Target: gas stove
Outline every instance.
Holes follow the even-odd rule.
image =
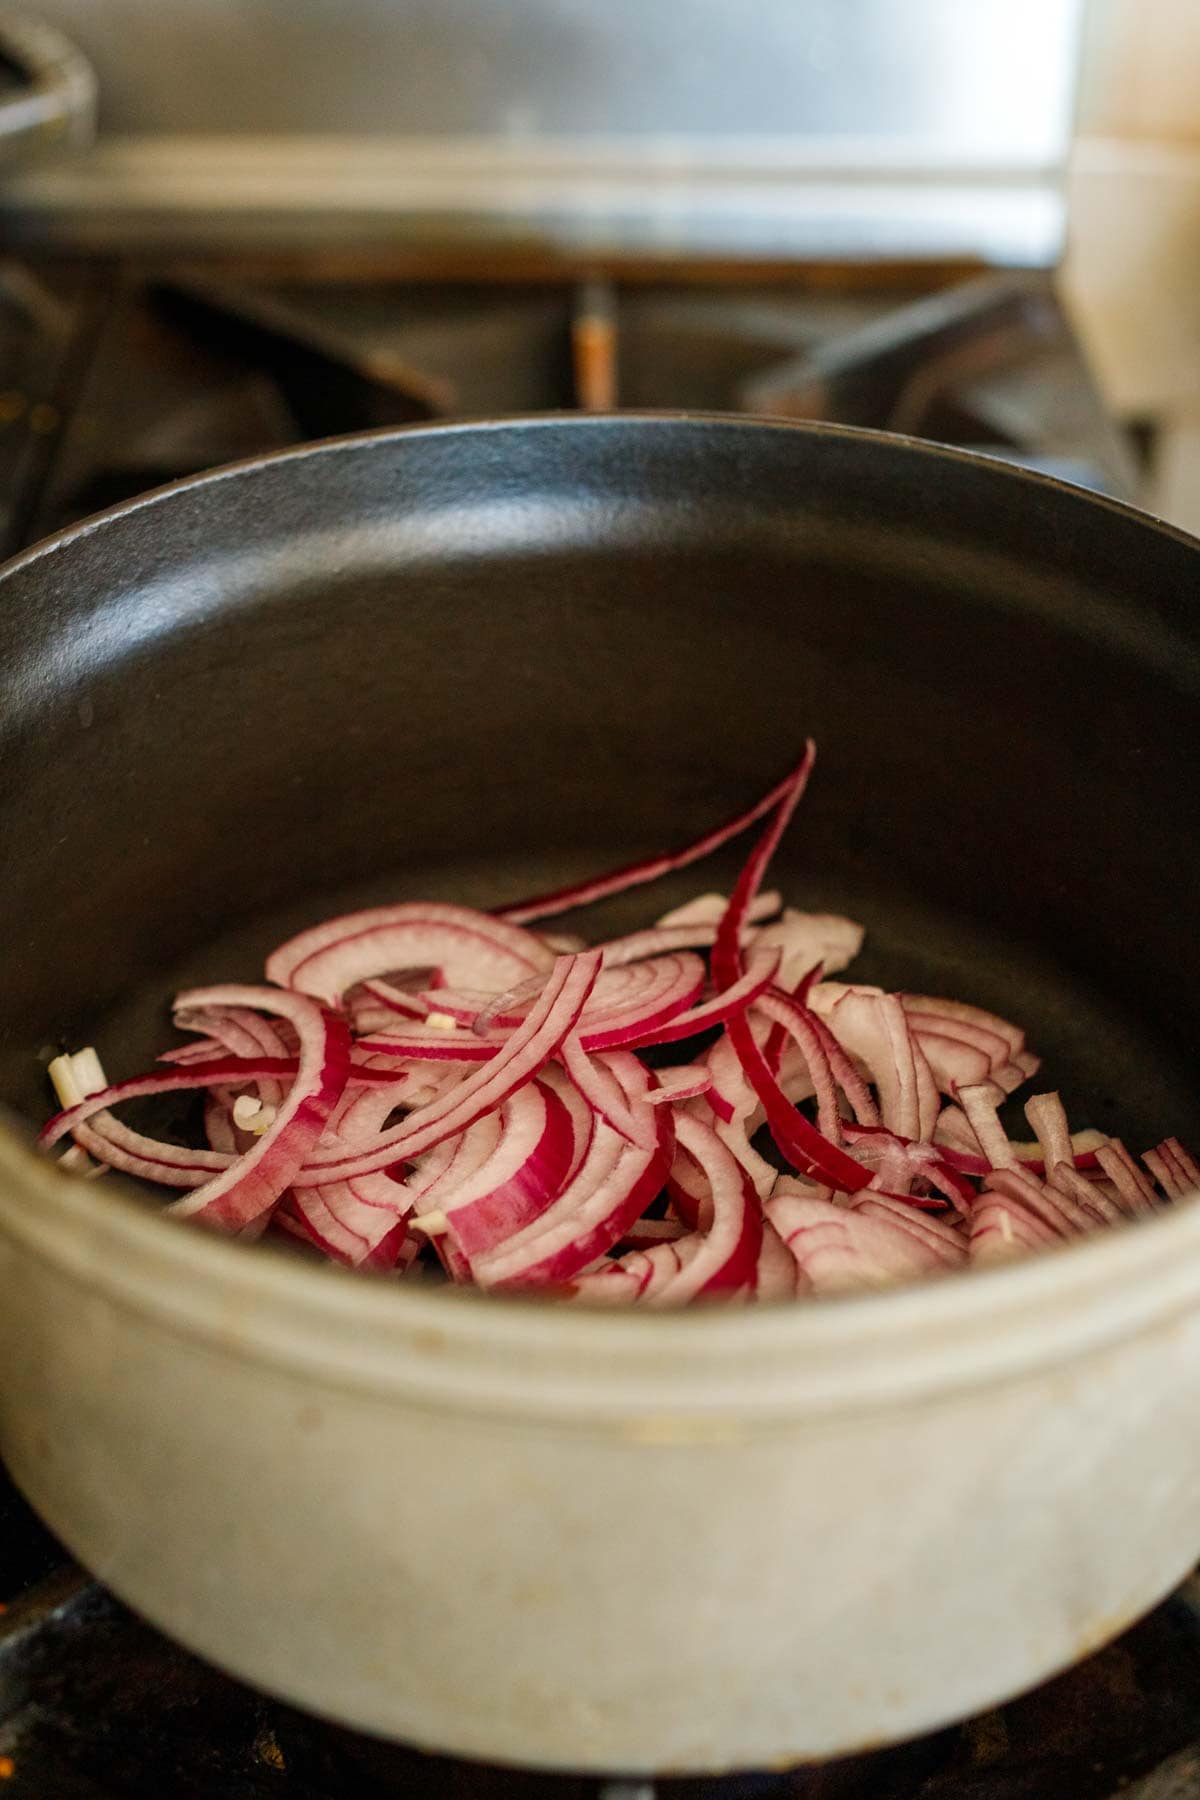
[[[1048,274],[754,265],[407,253],[402,256],[45,257],[0,265],[0,548],[6,554],[97,510],[163,482],[317,436],[423,420],[571,408],[699,408],[829,420],[928,436],[1028,465],[1121,497],[1135,491],[1135,459],[1106,417]],[[958,1797],[1200,1795],[1200,1585],[1186,1589],[1115,1646],[1012,1707],[911,1745],[808,1770],[648,1785],[489,1770],[372,1742],[257,1695],[166,1642],[77,1569],[0,1477],[0,1794],[54,1800],[128,1796],[206,1797],[467,1794],[646,1800],[646,1796]]]
[[[1015,460],[1120,496],[1131,493],[1137,478],[1128,447],[1107,419],[1046,273],[991,274],[955,281],[950,270],[873,277],[748,266],[568,265],[503,259],[378,266],[302,259],[274,262],[141,263],[60,261],[0,266],[0,545],[6,552],[149,487],[219,464],[318,436],[406,422],[574,407],[691,408],[826,419],[934,438]]]

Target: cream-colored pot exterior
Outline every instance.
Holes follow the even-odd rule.
[[[1005,1697],[1098,1646],[1182,1578],[1200,1545],[1200,1206],[1012,1268],[862,1300],[676,1316],[612,1316],[393,1287],[220,1241],[158,1216],[111,1186],[71,1182],[6,1138],[0,1145],[0,1449],[27,1495],[81,1560],[158,1626],[238,1675],[323,1714],[429,1747],[524,1764],[631,1771],[711,1770],[830,1755],[931,1728]]]

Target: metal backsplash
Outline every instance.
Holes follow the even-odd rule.
[[[100,77],[102,141],[93,155],[30,174],[7,190],[9,217],[17,227],[101,234],[107,229],[182,230],[185,224],[283,233],[395,222],[534,230],[547,237],[628,238],[658,245],[695,238],[748,253],[968,255],[1030,263],[1054,261],[1062,232],[1059,180],[1070,128],[1083,0],[670,0],[34,0],[37,10],[73,37]]]

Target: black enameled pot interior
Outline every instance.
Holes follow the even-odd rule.
[[[1168,529],[1077,491],[970,457],[871,434],[704,418],[612,416],[414,430],[316,447],[165,491],[32,551],[0,577],[0,1099],[33,1120],[49,1110],[43,1063],[57,1048],[96,1041],[113,1076],[142,1067],[164,1041],[169,995],[184,980],[256,976],[265,950],[284,933],[339,908],[390,898],[439,897],[485,905],[693,835],[761,790],[814,734],[819,766],[773,877],[797,905],[850,911],[869,927],[863,977],[970,998],[1021,1019],[1080,1123],[1120,1130],[1137,1150],[1169,1130],[1200,1137],[1194,1044],[1200,974],[1191,898],[1200,888],[1200,822],[1195,777],[1200,722],[1199,547]],[[703,869],[602,908],[587,930],[644,920],[694,890],[730,882],[736,848]]]

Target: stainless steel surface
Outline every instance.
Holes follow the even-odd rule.
[[[101,75],[105,144],[74,168],[20,183],[6,198],[10,226],[26,235],[104,242],[265,233],[279,239],[328,234],[525,235],[541,241],[791,256],[964,256],[1041,265],[1056,260],[1062,237],[1061,171],[1070,128],[1082,0],[763,0],[748,16],[723,0],[437,0],[212,0],[148,11],[144,0],[48,0],[50,13],[88,48]]]
[[[197,0],[157,8],[142,0],[44,0],[41,10],[83,45],[97,66],[105,99],[104,128],[118,132],[486,135],[527,138],[600,134],[822,137],[921,148],[923,158],[1038,168],[1058,160],[1065,142],[1080,8],[1077,0],[855,0],[758,0],[751,15],[723,0],[341,0]]]
[[[829,168],[813,161],[804,142],[612,143],[582,149],[576,144],[465,140],[156,138],[111,138],[86,157],[24,176],[0,193],[0,231],[27,246],[137,250],[356,245],[484,245],[588,254],[792,261],[977,260],[996,265],[1048,267],[1059,261],[1066,211],[1058,173]]]
[[[0,87],[0,163],[31,158],[59,146],[81,146],[90,142],[94,132],[96,109],[96,80],[88,61],[60,31],[35,19],[0,17],[0,66],[8,78]]]

